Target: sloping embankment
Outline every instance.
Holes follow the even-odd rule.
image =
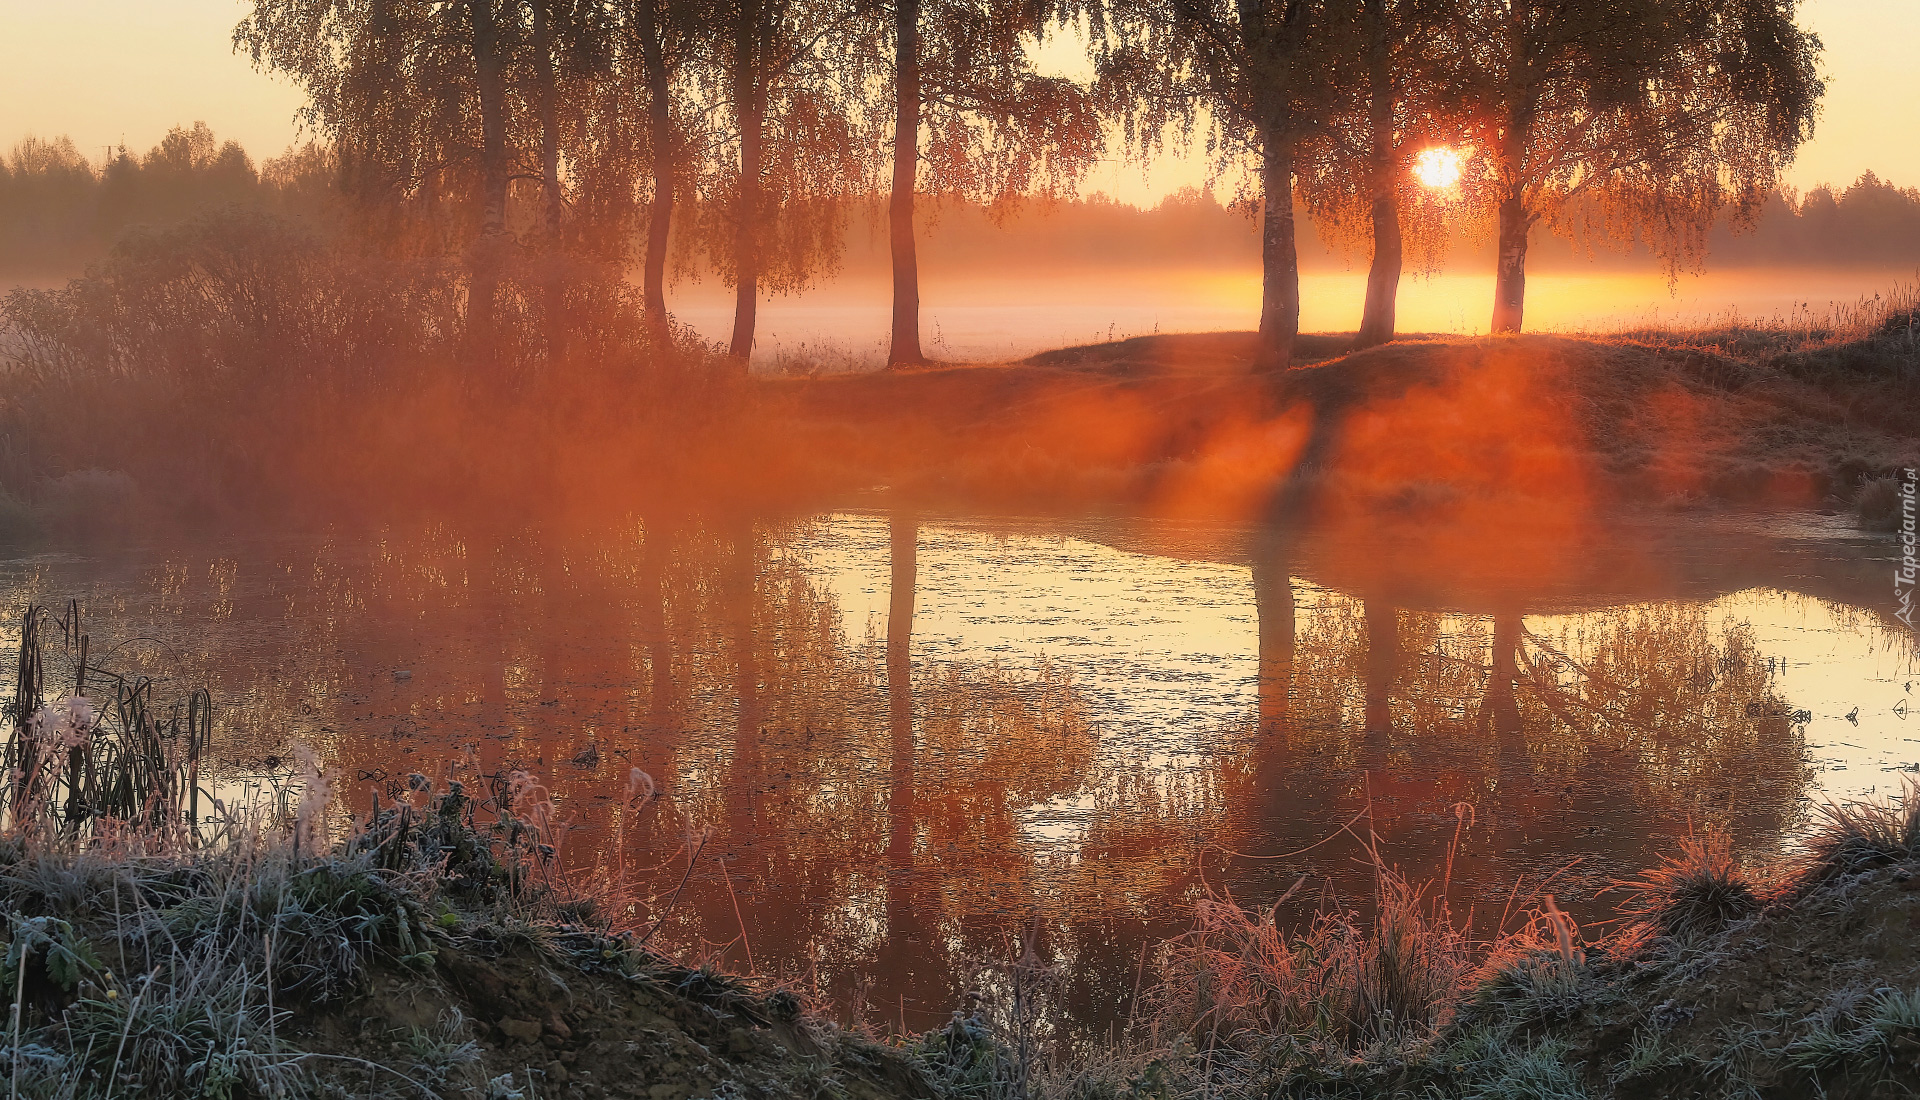
[[[1905,866],[1842,876],[1694,945],[1665,943],[1627,958],[1595,961],[1584,980],[1558,991],[1524,980],[1488,986],[1451,1027],[1422,1074],[1452,1083],[1461,1094],[1513,1095],[1531,1077],[1542,1095],[1636,1098],[1912,1096],[1920,1090],[1920,880]],[[1546,1086],[1563,1081],[1562,1093]]]
[[[1715,348],[1578,337],[1416,338],[1263,376],[1248,374],[1242,334],[1159,336],[1047,353],[1023,362],[766,383],[759,394],[773,463],[815,484],[912,486],[922,497],[1007,506],[1111,505],[1234,518],[1253,516],[1305,458],[1347,506],[1393,510],[1430,501],[1548,499],[1596,504],[1708,500],[1772,507],[1808,507],[1850,489],[1859,478],[1920,462],[1920,359],[1890,330],[1886,336],[1811,352],[1736,357]],[[1336,338],[1309,337],[1303,355],[1335,355]]]
[[[443,1047],[469,1041],[468,1065],[440,1076],[447,1095],[483,1095],[492,1081],[496,1092],[522,1091],[527,1096],[629,1097],[662,1100],[724,1095],[801,1100],[830,1094],[851,1100],[918,1099],[935,1095],[923,1071],[896,1049],[845,1033],[806,1014],[792,994],[756,992],[738,978],[649,958],[636,964],[622,944],[588,932],[544,930],[540,944],[503,942],[442,949],[429,973],[398,967],[378,968],[358,995],[338,1006],[297,1012],[286,1035],[305,1050],[386,1062],[415,1077],[437,1040]],[[378,1071],[360,1070],[369,1092],[396,1090]],[[357,1074],[351,1062],[339,1074],[345,1080]],[[465,1019],[464,1034],[448,1023]]]

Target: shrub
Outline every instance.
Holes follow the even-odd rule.
[[[38,517],[42,529],[66,538],[89,539],[132,525],[131,515],[140,505],[138,488],[133,479],[124,472],[89,468],[71,471],[43,482],[39,490]]]
[[[30,544],[41,534],[40,518],[24,501],[4,489],[0,489],[0,548],[16,548]]]
[[[463,498],[485,486],[491,500],[542,500],[567,479],[622,484],[607,467],[630,452],[635,471],[679,458],[727,392],[716,356],[684,329],[663,337],[645,322],[636,292],[614,268],[590,262],[514,255],[502,270],[488,332],[469,332],[467,267],[458,263],[373,256],[260,210],[220,210],[171,227],[133,231],[83,277],[57,289],[15,289],[0,300],[0,439],[28,441],[21,453],[0,452],[0,475],[16,494],[78,471],[119,470],[138,483],[155,512],[201,521],[232,509],[256,521],[283,511],[307,516],[315,503],[364,510],[369,499],[398,509]],[[56,519],[86,520],[107,510],[87,492],[69,506],[68,491],[101,488],[89,473],[84,486],[46,486]],[[499,448],[483,440],[522,439],[522,446]],[[609,449],[610,436],[639,445]]]

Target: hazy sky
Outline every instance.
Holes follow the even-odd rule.
[[[170,126],[206,121],[220,137],[237,139],[258,159],[277,154],[295,140],[301,93],[283,80],[254,72],[249,60],[230,51],[231,28],[250,5],[238,0],[0,0],[0,148],[27,134],[71,136],[90,160],[121,141],[138,152],[152,147]],[[1803,0],[1802,18],[1827,44],[1823,65],[1829,84],[1822,121],[1788,177],[1795,186],[1850,182],[1867,168],[1901,185],[1920,187],[1920,96],[1914,89],[1913,32],[1920,27],[1920,0]],[[1098,171],[1085,187],[1136,201],[1147,200],[1205,176],[1197,164],[1173,159],[1146,168],[1115,162]],[[1050,60],[1066,61],[1057,49]]]

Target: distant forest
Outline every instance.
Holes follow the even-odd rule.
[[[144,155],[116,149],[95,164],[65,138],[21,140],[0,163],[0,279],[41,283],[78,275],[132,227],[167,227],[209,210],[232,207],[271,211],[329,236],[355,233],[338,187],[336,163],[325,150],[310,146],[258,164],[235,142],[221,142],[204,124],[174,130]],[[1223,203],[1207,190],[1186,190],[1147,210],[1100,195],[1074,199],[1026,200],[995,209],[953,199],[923,205],[920,254],[932,269],[980,274],[1011,268],[1254,268],[1260,264],[1258,207]],[[1794,265],[1898,267],[1920,258],[1920,188],[1898,186],[1869,172],[1846,187],[1770,194],[1754,227],[1736,234],[1723,220],[1710,236],[1706,262],[1715,267]],[[852,278],[883,277],[888,257],[884,199],[876,197],[849,220],[841,274]],[[1536,268],[1560,269],[1594,263],[1612,267],[1656,265],[1652,252],[1560,239],[1537,227],[1532,248]],[[1442,266],[1479,269],[1491,264],[1490,230],[1463,222],[1452,227]],[[1365,266],[1365,243],[1348,253],[1303,234],[1302,262],[1306,267]],[[690,249],[677,249],[678,267],[687,274],[701,261]],[[629,248],[636,260],[644,243],[637,233]]]

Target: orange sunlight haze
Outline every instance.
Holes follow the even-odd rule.
[[[1413,170],[1416,179],[1424,186],[1434,189],[1450,187],[1459,181],[1461,174],[1460,155],[1453,149],[1445,146],[1425,149],[1416,157]]]

